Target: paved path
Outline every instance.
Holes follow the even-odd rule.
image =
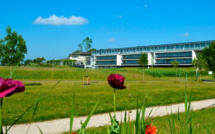
[[[69,117],[64,119],[60,119],[49,121],[40,122],[32,123],[29,129],[28,134],[40,134],[38,127],[42,130],[44,134],[58,134],[64,132],[69,131],[69,125],[70,121]],[[145,116],[148,116],[150,111],[152,110],[151,117],[159,116],[163,116],[171,113],[177,113],[179,108],[179,112],[185,112],[184,103],[178,103],[180,104],[175,104],[166,106],[162,106],[156,107],[158,106],[152,107],[148,107],[146,110]],[[110,122],[109,114],[108,113],[104,113],[104,114],[93,115],[90,120],[87,127],[95,127],[104,126]],[[215,103],[215,99],[210,99],[206,100],[198,101],[193,101],[191,105],[192,109],[195,110],[201,109],[210,106]],[[26,133],[29,126],[29,124],[19,124],[21,125],[16,125],[11,128],[8,133],[9,134],[24,134]],[[80,123],[81,119],[84,123],[84,120],[88,117],[84,116],[82,117],[78,117],[74,118],[73,126],[73,130],[76,130],[80,128]],[[124,111],[120,112],[116,112],[117,119],[121,122],[121,118],[124,119]],[[130,110],[130,114],[131,120],[135,120],[136,116],[136,110]],[[5,128],[6,127],[2,128],[5,129]]]

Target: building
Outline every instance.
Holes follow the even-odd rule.
[[[177,60],[181,64],[178,66],[191,66],[192,61],[196,56],[199,52],[201,52],[204,48],[210,46],[208,45],[214,41],[212,40],[210,41],[204,41],[192,42],[180,43],[168,44],[156,45],[142,46],[123,48],[118,48],[112,49],[110,48],[106,49],[102,49],[94,51],[92,53],[91,59],[89,65],[92,65],[89,67],[96,68],[101,68],[118,67],[139,66],[138,61],[140,57],[141,53],[147,53],[148,57],[148,65],[145,66],[171,66],[171,61]]]
[[[75,64],[76,67],[82,67],[87,68],[88,67],[94,68],[88,65],[90,65],[91,55],[91,53],[89,52],[77,52],[75,53],[70,54],[69,59],[71,60],[75,60],[76,61]]]

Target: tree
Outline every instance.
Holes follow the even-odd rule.
[[[45,62],[45,58],[43,57],[37,57],[37,58],[33,60],[33,63],[41,64],[44,60]]]
[[[32,62],[32,60],[31,59],[27,59],[24,61],[24,65],[26,65]]]
[[[18,63],[24,59],[25,58],[24,54],[27,54],[27,49],[25,40],[23,39],[21,35],[18,35],[16,31],[12,31],[9,25],[6,29],[7,34],[5,38],[1,40],[0,41],[0,59],[2,64],[5,65],[14,65]]]
[[[82,51],[79,50],[75,50],[77,51],[72,52],[72,54],[77,53]],[[70,55],[69,54],[69,56],[70,56]]]
[[[177,67],[179,66],[180,62],[179,62],[175,60],[171,62],[171,65],[175,68],[176,74],[176,79],[177,77]]]
[[[214,72],[215,70],[215,42],[213,42],[208,46],[210,47],[205,47],[202,52],[202,56],[204,57],[208,64],[209,69],[213,70]]]
[[[142,53],[138,61],[139,65],[141,65],[143,68],[143,81],[144,79],[144,66],[149,63],[148,62],[147,54],[146,53]]]
[[[199,70],[203,70],[202,69],[207,67],[208,65],[208,64],[206,60],[201,53],[198,53],[197,57],[192,61],[192,65],[197,69],[198,68]]]
[[[92,39],[91,39],[88,37],[86,37],[83,41],[83,42],[78,44],[79,50],[81,51],[86,50],[84,51],[89,51],[92,45],[91,44],[93,43]]]
[[[92,53],[90,52],[97,50],[95,48],[91,48],[91,49],[87,51],[89,52]]]

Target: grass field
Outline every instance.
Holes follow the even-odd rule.
[[[207,133],[207,129],[210,128],[209,130],[209,134],[213,134],[215,131],[215,119],[214,121],[215,115],[215,108],[211,108],[201,111],[196,111],[191,114],[193,114],[193,118],[195,131],[196,134],[205,134]],[[173,116],[169,115],[162,117],[158,117],[154,118],[153,123],[153,124],[158,130],[157,134],[168,134],[172,133],[170,132],[169,119],[173,120],[175,121],[174,126],[175,124],[175,133],[180,133],[181,129],[181,126],[179,121],[178,120],[178,114],[174,114]],[[93,128],[87,129],[86,132],[90,134],[106,134],[107,132],[107,126],[103,126],[105,127]],[[183,113],[181,114],[179,114],[181,121],[185,120],[185,114]],[[68,134],[70,133],[66,132],[62,134]]]
[[[31,67],[18,67],[15,72],[13,76],[14,79],[27,80],[82,80],[84,75],[89,75],[91,78],[91,80],[106,80],[110,73],[117,73],[122,75],[126,77],[126,80],[142,80],[142,74],[143,70],[141,67],[137,68],[121,68],[101,69],[83,69],[71,67],[59,68],[51,68]],[[168,77],[175,77],[175,70],[172,68],[150,68],[148,71],[146,67],[144,72],[149,72],[144,74],[148,77],[150,73],[151,75],[149,76]],[[182,73],[181,74],[181,77],[185,78],[185,75],[188,74],[188,77],[195,77],[195,69],[191,67],[189,68],[178,68],[178,74]],[[4,67],[0,66],[0,76],[4,78],[8,77],[10,73],[10,71],[14,69],[14,67]],[[203,72],[199,72],[204,76],[207,76],[207,72],[205,71],[201,71]],[[148,80],[153,80],[157,78],[150,77],[150,79],[145,79]]]
[[[94,113],[101,113],[113,111],[113,90],[109,85],[106,78],[112,73],[117,73],[126,77],[125,84],[128,88],[124,90],[117,90],[116,95],[116,110],[123,110],[136,108],[136,103],[137,91],[139,99],[147,95],[148,99],[148,106],[172,104],[184,101],[184,91],[186,87],[189,92],[192,88],[193,96],[192,100],[198,100],[214,98],[215,94],[215,83],[206,83],[199,81],[194,81],[195,77],[189,77],[188,81],[183,77],[175,79],[174,77],[153,77],[149,74],[145,74],[144,81],[141,80],[143,79],[142,72],[142,68],[129,68],[109,69],[87,70],[88,75],[91,77],[90,86],[83,85],[82,80],[83,76],[86,74],[86,70],[75,68],[33,68],[26,67],[22,68],[18,68],[14,74],[14,79],[19,79],[23,81],[26,88],[25,92],[13,95],[13,96],[4,98],[3,111],[3,124],[10,124],[30,106],[34,101],[38,99],[40,95],[45,94],[40,101],[34,121],[41,121],[69,117],[70,113],[73,93],[75,91],[76,95],[75,102],[76,100],[75,109],[75,116],[88,115],[98,99],[100,99],[99,105]],[[30,122],[33,109],[21,119],[19,123]],[[7,77],[10,71],[10,69],[6,67],[1,67],[0,77],[1,76]],[[55,87],[51,89],[52,86],[56,84],[57,80],[63,80]],[[187,71],[192,71],[192,68],[186,68]],[[161,68],[152,68],[155,70],[159,70]],[[174,69],[167,69],[171,71]],[[41,77],[37,77],[41,75]]]

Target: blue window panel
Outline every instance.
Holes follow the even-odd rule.
[[[186,44],[185,47],[185,49],[189,48],[189,44]]]
[[[201,47],[205,47],[205,43],[201,43]]]
[[[151,46],[151,50],[154,50],[156,48],[152,47]]]
[[[176,49],[180,49],[180,46],[178,45],[176,45]]]
[[[195,48],[200,48],[200,44],[195,44]]]
[[[194,48],[194,44],[190,44],[190,48],[194,49],[192,48]]]

